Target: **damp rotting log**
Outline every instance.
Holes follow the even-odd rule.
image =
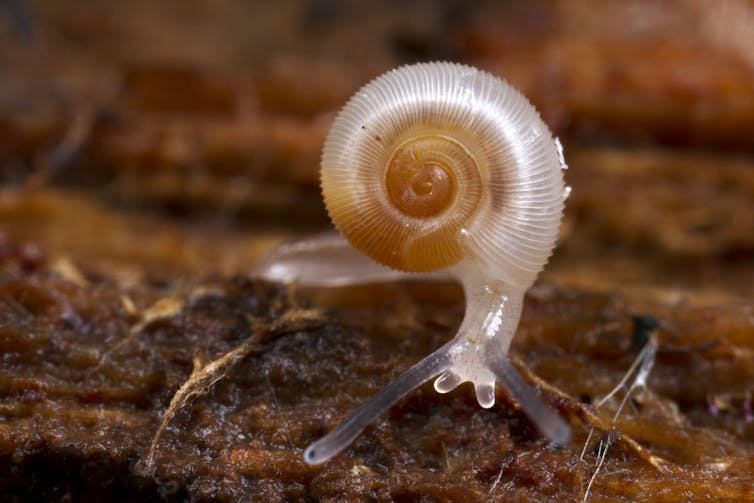
[[[467,385],[441,396],[426,386],[401,401],[341,454],[320,468],[303,463],[303,448],[431,349],[452,336],[464,310],[460,289],[454,284],[399,283],[380,287],[352,287],[333,297],[332,292],[309,290],[294,297],[281,287],[240,278],[126,286],[110,278],[52,264],[41,254],[6,242],[0,284],[0,418],[0,485],[5,496],[59,499],[65,496],[121,501],[152,498],[218,500],[261,499],[450,499],[462,501],[580,500],[591,478],[590,498],[651,500],[645,488],[718,500],[751,498],[752,448],[751,391],[745,384],[754,382],[754,325],[750,305],[720,310],[675,306],[636,314],[620,295],[593,294],[541,285],[529,294],[513,352],[525,376],[540,386],[543,398],[573,425],[573,440],[560,449],[552,449],[501,390],[491,411],[478,408]],[[646,339],[647,319],[660,344],[647,388],[635,391],[612,429],[610,423],[617,402],[612,400],[598,409],[592,405],[618,383]],[[598,472],[599,458],[609,438],[610,446]],[[625,473],[631,473],[633,484],[625,484]]]

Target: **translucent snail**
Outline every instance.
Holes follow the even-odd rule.
[[[463,284],[467,308],[456,337],[419,362],[355,412],[349,419],[305,450],[305,460],[312,464],[325,462],[349,445],[364,427],[407,393],[436,376],[434,388],[442,394],[469,380],[474,385],[478,403],[487,409],[495,404],[494,384],[499,381],[546,438],[559,445],[569,441],[570,429],[555,412],[544,404],[518,373],[506,354],[518,326],[524,295],[549,258],[556,243],[568,188],[564,184],[562,170],[566,168],[561,148],[528,100],[510,85],[488,73],[469,66],[440,62],[402,66],[369,82],[354,95],[337,116],[324,145],[321,167],[321,187],[328,213],[343,237],[322,237],[282,247],[260,266],[258,274],[269,279],[324,285],[395,278],[402,271],[447,273]],[[372,263],[355,249],[382,265]]]

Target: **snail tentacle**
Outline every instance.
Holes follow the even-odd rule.
[[[448,368],[450,364],[448,353],[448,343],[420,361],[402,374],[387,387],[360,407],[352,416],[326,435],[308,446],[304,455],[305,461],[310,464],[317,464],[325,462],[350,445],[363,429],[404,396],[408,393],[420,386]]]
[[[535,425],[542,435],[549,439],[555,445],[560,446],[564,445],[569,441],[571,434],[570,429],[563,419],[558,416],[555,411],[543,403],[537,396],[535,392],[523,379],[516,369],[511,360],[506,354],[497,353],[489,359],[488,364],[510,396],[521,408],[527,416]]]

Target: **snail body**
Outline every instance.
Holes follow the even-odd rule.
[[[557,414],[542,403],[516,371],[507,354],[520,318],[525,293],[543,268],[555,245],[567,193],[562,172],[566,167],[560,146],[529,101],[510,85],[488,73],[469,66],[450,63],[425,63],[401,67],[376,78],[357,92],[339,113],[328,135],[322,154],[321,183],[325,204],[332,221],[350,245],[391,271],[451,274],[463,284],[467,308],[457,336],[404,373],[337,428],[307,448],[304,459],[311,464],[324,462],[346,447],[368,423],[412,389],[435,377],[434,389],[444,394],[466,380],[473,383],[478,403],[485,409],[495,404],[494,384],[499,380],[546,437],[562,445],[571,432]],[[276,266],[292,277],[305,269],[314,280],[313,269],[295,267],[305,262],[290,251],[279,256]],[[346,277],[358,278],[359,258],[342,261]]]

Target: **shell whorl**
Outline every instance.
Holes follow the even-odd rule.
[[[324,144],[320,182],[330,218],[352,245],[380,263],[401,270],[419,272],[442,269],[465,261],[475,261],[487,272],[511,284],[528,287],[545,264],[556,242],[565,193],[559,152],[551,133],[527,99],[504,81],[476,68],[452,63],[424,63],[397,68],[369,82],[356,93],[339,113]]]

